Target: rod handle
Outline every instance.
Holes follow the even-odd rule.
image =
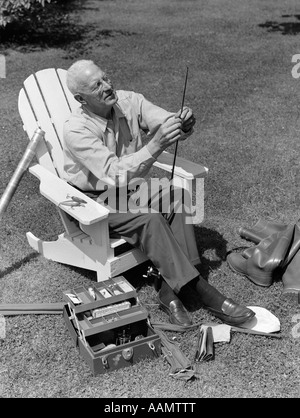
[[[0,219],[6,210],[19,184],[21,179],[28,168],[30,163],[35,155],[35,151],[39,143],[45,136],[45,132],[41,128],[37,128],[34,133],[19,163],[0,200]]]

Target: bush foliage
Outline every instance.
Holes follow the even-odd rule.
[[[77,19],[70,15],[76,13],[76,6],[81,4],[81,0],[17,0],[17,2],[13,0],[0,0],[0,16],[1,14],[1,5],[11,3],[11,7],[15,9],[16,3],[22,3],[24,7],[19,9],[17,13],[12,14],[6,20],[4,25],[0,23],[0,45],[3,49],[2,53],[6,53],[11,48],[21,50],[24,52],[39,48],[58,47],[65,48],[71,43],[80,41],[83,31]]]
[[[49,3],[53,0],[0,0],[0,27],[4,27],[8,24],[14,21],[21,19],[26,15],[27,15],[31,8],[38,3],[44,7],[46,3]]]

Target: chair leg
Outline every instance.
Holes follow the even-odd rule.
[[[44,241],[36,237],[30,231],[26,235],[30,246],[46,258],[60,263],[74,266],[90,270],[96,271],[101,277],[106,277],[108,274],[106,263],[107,260],[101,260],[101,264],[99,261],[101,250],[98,246],[91,244],[90,240],[73,240],[64,234],[59,235],[57,241]]]
[[[26,235],[30,246],[46,258],[60,263],[74,266],[85,269],[91,270],[96,272],[98,282],[106,280],[111,277],[114,277],[147,260],[146,256],[138,249],[128,251],[118,256],[114,256],[114,252],[112,248],[105,252],[101,246],[97,245],[88,237],[84,239],[73,239],[64,233],[58,236],[57,241],[44,241],[36,237],[30,231]],[[107,254],[104,258],[102,254]]]

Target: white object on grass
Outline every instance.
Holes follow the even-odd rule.
[[[256,313],[255,317],[241,325],[240,326],[241,328],[245,328],[260,332],[271,333],[280,331],[280,322],[278,318],[268,310],[265,308],[257,306],[246,306],[250,309]]]

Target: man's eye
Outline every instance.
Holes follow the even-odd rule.
[[[100,87],[102,83],[99,81],[97,83],[97,87]]]

